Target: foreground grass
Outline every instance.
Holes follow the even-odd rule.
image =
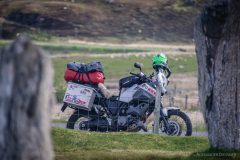
[[[56,159],[157,159],[161,158],[166,159],[175,159],[184,158],[197,151],[203,151],[204,149],[209,147],[208,139],[204,138],[196,137],[173,137],[158,135],[150,134],[128,133],[123,132],[117,133],[101,133],[95,132],[77,131],[58,128],[53,127],[52,132]]]
[[[92,132],[71,130],[52,127],[52,135],[55,155],[55,159],[59,160],[84,159],[97,159],[101,160],[110,159],[119,159],[123,160],[128,159],[138,160],[144,159],[148,160],[161,159],[203,159],[237,159],[240,153],[236,153],[229,151],[217,150],[210,148],[209,142],[207,138],[197,137],[174,137],[159,135],[150,134],[128,133],[123,132],[115,133],[106,133]],[[228,153],[228,156],[219,156],[224,154],[222,153]]]

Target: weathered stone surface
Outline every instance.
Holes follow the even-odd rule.
[[[32,44],[28,37],[24,36],[20,36],[10,45],[6,47],[1,51],[0,70],[0,138],[0,160],[7,160],[13,159],[24,160],[28,160],[32,159],[37,160],[45,160],[52,159],[53,157],[50,134],[50,116],[51,106],[53,102],[52,91],[53,70],[47,58],[37,47]]]
[[[240,20],[240,1],[233,0],[231,1],[222,1],[213,5],[205,7],[201,15],[196,18],[194,32],[198,65],[198,76],[199,96],[207,130],[210,143],[213,147],[221,149],[227,149],[240,150],[240,71],[240,28],[239,24]]]

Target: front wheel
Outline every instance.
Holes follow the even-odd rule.
[[[170,131],[170,134],[167,130],[162,120],[160,123],[160,129],[165,133],[168,135],[177,136],[191,136],[192,134],[192,124],[190,118],[183,112],[179,110],[172,110],[168,112],[168,123]]]

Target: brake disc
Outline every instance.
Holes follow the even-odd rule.
[[[172,133],[168,133],[168,130],[166,133],[169,135],[174,136],[178,136],[181,130],[181,127],[177,122],[173,121],[168,121],[169,128],[171,132]]]

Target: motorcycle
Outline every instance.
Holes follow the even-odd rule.
[[[132,132],[137,132],[141,130],[147,132],[148,128],[145,123],[147,119],[153,112],[155,108],[156,85],[160,85],[162,91],[161,95],[161,99],[166,91],[166,87],[170,81],[167,81],[171,74],[170,70],[162,66],[158,66],[157,69],[156,80],[152,80],[155,75],[155,71],[148,77],[142,73],[141,65],[137,61],[133,66],[140,69],[140,73],[136,74],[130,71],[131,76],[123,78],[119,81],[119,96],[114,96],[108,99],[102,94],[101,90],[96,85],[82,84],[83,85],[91,88],[97,92],[94,98],[93,103],[90,110],[86,110],[72,106],[66,103],[65,102],[61,110],[64,111],[68,107],[73,108],[74,112],[73,113],[68,120],[66,128],[72,129],[92,131],[105,132],[117,132],[121,131]],[[181,136],[179,135],[191,136],[192,132],[192,125],[191,121],[188,116],[177,107],[165,107],[164,109],[161,101],[160,110],[159,128],[163,134],[174,136]],[[166,77],[166,70],[168,71],[168,75]],[[124,93],[122,89],[126,89]]]

